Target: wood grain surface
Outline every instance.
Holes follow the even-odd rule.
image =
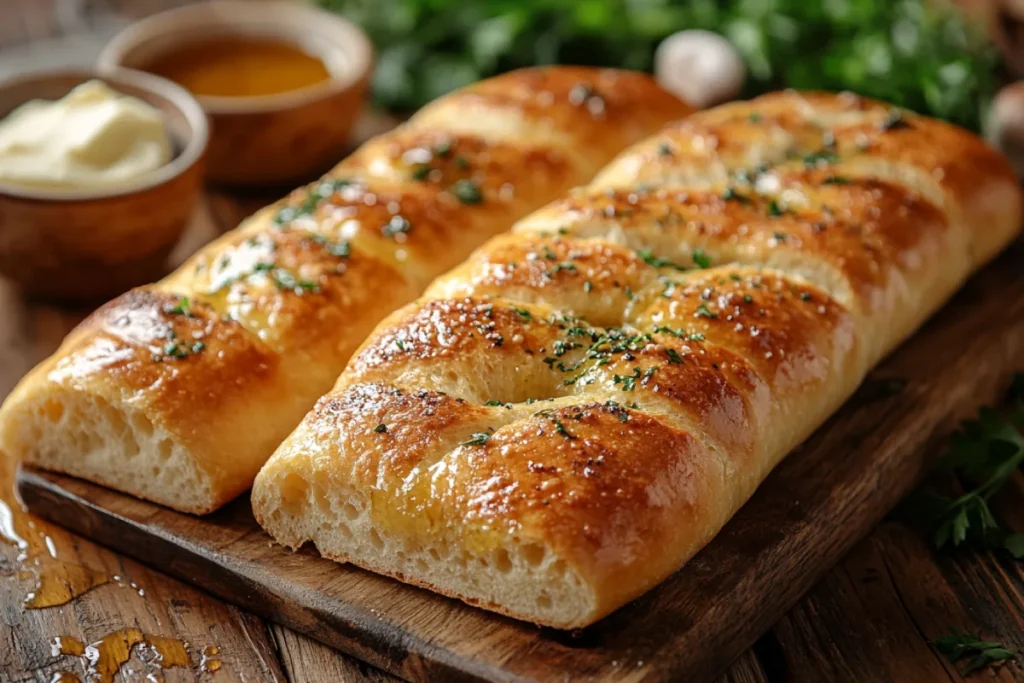
[[[266,622],[161,573],[19,511],[11,491],[13,466],[0,452],[0,683],[49,682],[65,671],[85,680],[85,658],[53,654],[53,638],[70,635],[90,644],[122,629],[138,627],[151,634],[189,643],[196,666],[149,671],[136,652],[114,678],[119,681],[144,681],[151,672],[171,683],[200,680],[216,683],[235,681],[392,681],[396,679],[286,628]],[[817,585],[731,666],[718,683],[794,683],[963,680],[952,666],[927,643],[930,638],[952,631],[975,633],[1024,650],[1024,571],[1004,556],[970,550],[934,553],[917,534],[895,517],[886,520],[819,581]],[[24,69],[90,63],[112,34],[134,19],[190,0],[0,0],[0,78]],[[55,308],[23,299],[0,279],[0,399],[29,368],[54,350],[62,338],[89,311]],[[18,530],[47,573],[59,582],[74,566],[99,573],[108,581],[63,605],[27,610],[22,603],[37,581],[25,551],[5,533]],[[239,218],[276,196],[241,196],[210,192],[176,254],[178,261],[218,232],[232,228]],[[1001,520],[1016,531],[1024,531],[1024,483],[1019,477],[997,506]],[[1024,680],[1019,660],[969,677],[971,682]],[[201,672],[200,650],[217,646],[222,667],[215,672]],[[371,120],[360,136],[381,125]],[[986,335],[987,330],[969,330],[970,335]],[[903,369],[896,363],[891,369],[899,376]],[[3,516],[9,505],[13,520]]]
[[[670,580],[596,625],[570,635],[526,625],[351,567],[320,559],[313,550],[292,554],[273,544],[254,521],[245,498],[214,515],[198,519],[63,476],[26,472],[19,488],[29,509],[128,555],[144,560],[238,605],[408,679],[565,680],[580,676],[590,680],[710,681],[753,644],[920,480],[938,450],[938,442],[981,401],[996,400],[1024,354],[1024,280],[1018,273],[1024,245],[1019,244],[980,274],[932,321],[877,369],[852,399],[769,477],[763,486],[715,540]],[[932,678],[950,673],[926,646],[918,651],[890,653],[883,659]],[[904,537],[892,562],[908,556],[909,541]],[[929,639],[946,633],[931,626],[922,632]],[[905,680],[906,671],[895,671],[894,680]]]

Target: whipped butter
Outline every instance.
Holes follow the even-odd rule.
[[[133,183],[169,162],[174,154],[163,115],[158,109],[139,99],[121,94],[100,81],[92,80],[78,86],[62,99],[55,101],[33,100],[21,105],[0,122],[0,182],[38,188],[85,190],[94,189],[112,189]]]

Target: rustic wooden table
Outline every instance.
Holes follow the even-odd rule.
[[[0,453],[0,682],[97,680],[238,681],[350,681],[394,679],[289,630],[261,620],[151,569],[20,512],[12,491],[13,463]],[[954,631],[978,634],[1024,652],[1024,565],[1004,555],[969,550],[937,553],[930,550],[924,538],[895,515],[865,539],[728,671],[722,680],[736,683],[848,681],[961,681],[958,671],[928,641]],[[134,17],[180,2],[165,0],[0,0],[0,77],[24,68],[88,62],[111,33]],[[9,284],[0,279],[0,399],[30,367],[55,349],[60,340],[88,311],[63,309],[24,300]],[[176,255],[180,259],[276,195],[240,196],[212,190],[207,193]],[[997,501],[1001,520],[1016,531],[1024,531],[1024,479],[1019,472],[1010,490]],[[1023,657],[974,675],[971,680],[1024,680]]]

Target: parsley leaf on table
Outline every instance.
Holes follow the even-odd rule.
[[[975,420],[965,421],[952,439],[950,450],[939,462],[938,469],[958,474],[973,487],[957,497],[921,493],[914,501],[917,514],[931,525],[933,530],[932,542],[936,548],[955,547],[968,540],[1007,550],[1017,559],[1024,559],[1024,534],[1009,534],[996,520],[989,506],[989,500],[1024,463],[1024,385],[1024,375],[1017,375],[1010,390],[1010,407],[1004,415],[984,406]]]
[[[998,642],[983,640],[976,636],[955,633],[929,641],[954,664],[967,657],[971,657],[961,669],[961,675],[967,676],[999,661],[1011,659],[1015,656],[1014,652]]]

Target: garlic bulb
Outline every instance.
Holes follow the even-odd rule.
[[[1024,178],[1024,81],[1019,81],[1006,86],[997,94],[986,122],[985,133],[988,140],[1008,157],[1019,177]]]
[[[693,106],[703,108],[734,99],[742,90],[746,75],[745,65],[738,52],[729,41],[720,35],[709,31],[693,29],[681,31],[667,37],[657,48],[654,59],[655,75],[659,83],[665,88]]]

